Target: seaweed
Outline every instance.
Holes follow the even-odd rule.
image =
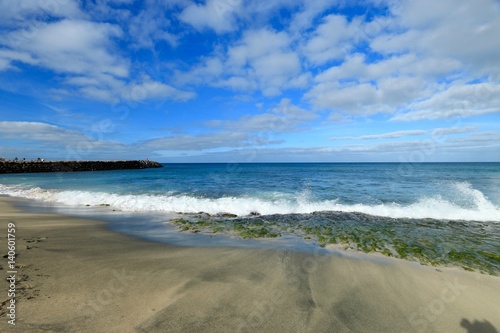
[[[443,221],[428,219],[413,220],[378,217],[358,213],[318,212],[313,214],[296,214],[263,216],[254,214],[247,217],[226,217],[206,215],[180,218],[169,221],[182,232],[207,233],[232,235],[243,239],[258,238],[277,238],[285,234],[299,237],[305,241],[315,243],[321,247],[334,244],[366,253],[377,252],[389,257],[393,257],[420,262],[421,264],[436,266],[440,265],[457,266],[464,269],[484,272],[495,275],[500,271],[500,258],[497,234],[500,230],[495,227],[484,228],[484,224],[459,221]]]

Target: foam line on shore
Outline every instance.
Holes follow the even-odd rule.
[[[45,189],[23,185],[0,185],[0,194],[64,204],[71,206],[89,205],[94,206],[105,204],[124,211],[197,213],[204,212],[211,214],[228,213],[244,216],[254,213],[258,213],[262,215],[299,213],[306,214],[321,211],[357,212],[377,216],[396,218],[413,218],[418,219],[427,218],[451,220],[500,221],[500,208],[492,203],[485,195],[478,190],[474,189],[468,183],[458,182],[454,185],[454,190],[469,202],[465,207],[439,196],[425,197],[419,198],[416,202],[404,205],[399,203],[363,204],[359,203],[353,204],[342,203],[338,200],[328,200],[316,201],[302,195],[301,196],[284,198],[279,194],[274,198],[244,197],[229,197],[207,198],[169,193],[161,194],[122,194],[103,192],[56,190]]]

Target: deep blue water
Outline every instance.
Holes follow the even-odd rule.
[[[253,212],[264,214],[311,213],[315,211],[332,211],[359,212],[377,216],[465,220],[500,221],[500,163],[430,163],[426,164],[370,163],[339,164],[329,163],[296,163],[290,164],[165,164],[165,168],[157,169],[91,172],[0,175],[0,194],[29,198],[73,206],[108,204],[116,210],[160,213],[181,212],[231,213],[243,216]]]

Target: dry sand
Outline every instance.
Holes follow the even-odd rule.
[[[10,198],[1,198],[0,203],[0,253],[7,254],[6,234],[8,222],[15,222],[18,248],[16,298],[16,326],[9,325],[6,313],[8,302],[1,307],[0,332],[274,332],[496,332],[500,327],[500,278],[448,268],[427,267],[398,260],[368,260],[369,256],[350,258],[331,255],[325,256],[287,251],[225,248],[179,247],[147,242],[111,232],[100,222],[59,215],[23,212],[12,206]],[[7,259],[0,258],[2,280],[0,302],[7,301]]]

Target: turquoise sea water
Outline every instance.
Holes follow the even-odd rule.
[[[500,163],[429,163],[423,164],[375,163],[298,163],[294,164],[165,164],[164,168],[156,169],[69,173],[0,175],[0,194],[33,199],[45,204],[66,207],[66,211],[80,213],[89,207],[104,205],[116,215],[147,214],[154,223],[143,218],[138,226],[129,221],[117,229],[141,236],[159,228],[158,221],[162,221],[166,228],[174,225],[181,230],[224,238],[230,235],[239,242],[246,242],[244,238],[272,238],[276,239],[293,237],[306,243],[321,246],[336,244],[368,252],[375,251],[398,257],[409,257],[423,261],[427,259],[449,261],[476,268],[498,269],[500,248]],[[162,241],[177,237],[169,232]]]

